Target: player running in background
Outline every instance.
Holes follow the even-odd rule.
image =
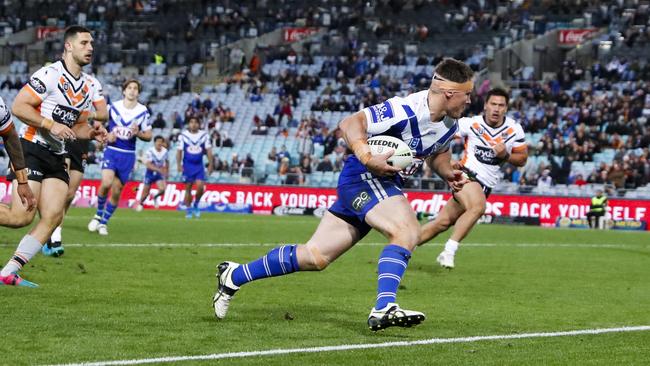
[[[487,93],[484,105],[484,114],[469,118],[460,118],[459,123],[459,134],[464,141],[464,156],[456,167],[464,171],[471,181],[458,192],[454,192],[452,197],[434,220],[423,225],[421,229],[420,246],[454,225],[454,229],[443,250],[437,258],[437,263],[446,268],[454,268],[454,257],[459,245],[485,211],[486,201],[491,191],[499,183],[501,175],[500,168],[502,164],[509,163],[520,167],[526,164],[528,153],[523,129],[519,123],[506,116],[510,96],[504,89],[494,88]]]
[[[207,132],[200,130],[200,123],[198,117],[190,117],[188,124],[188,129],[183,131],[180,135],[178,140],[177,155],[177,167],[179,172],[182,172],[182,178],[185,185],[185,190],[184,203],[186,207],[186,218],[200,217],[200,209],[198,206],[204,191],[204,183],[206,178],[205,169],[203,162],[203,155],[206,155],[208,160],[208,175],[212,173],[213,167],[213,159],[211,142]],[[191,188],[195,182],[197,187],[193,204],[192,202]]]
[[[17,198],[17,202],[12,202],[13,207],[21,203],[27,211],[32,211],[36,206],[36,200],[33,193],[28,184],[26,165],[19,136],[14,126],[11,114],[3,99],[0,96],[0,135],[3,140],[5,148],[10,159],[10,168],[16,177],[16,181],[12,183],[12,191],[15,190],[13,197]]]
[[[146,170],[143,183],[144,183],[140,200],[135,207],[135,211],[141,211],[145,201],[149,196],[151,185],[156,183],[158,191],[153,197],[154,207],[158,209],[159,203],[159,199],[165,192],[167,182],[166,181],[168,174],[168,151],[165,145],[165,139],[159,135],[154,138],[154,146],[149,148],[146,152],[144,157],[144,161],[146,165]]]
[[[67,156],[66,161],[68,169],[68,174],[70,178],[68,189],[64,217],[70,207],[83,178],[84,173],[86,166],[86,162],[88,151],[89,140],[80,140],[68,141],[66,143]],[[94,111],[89,112],[88,120],[93,123],[93,128],[99,128],[103,126],[102,123],[108,120],[108,111],[106,101],[103,96],[101,85],[97,79],[89,75],[93,79],[97,86],[98,91],[93,102]],[[62,242],[62,223],[54,231],[50,239],[43,246],[42,251],[44,255],[58,257],[64,254],[64,248]]]
[[[107,137],[108,145],[105,150],[102,165],[102,179],[98,194],[97,212],[88,225],[88,230],[92,232],[96,231],[101,235],[108,235],[107,224],[118,206],[123,187],[127,183],[134,166],[136,158],[136,138],[150,142],[152,135],[150,115],[146,107],[137,101],[142,86],[137,80],[131,79],[124,82],[122,88],[124,99],[111,104],[109,108],[109,132]],[[107,203],[109,189],[111,193],[110,199]]]
[[[321,271],[359,241],[373,228],[385,235],[390,244],[385,246],[378,260],[378,281],[376,301],[368,316],[368,326],[374,331],[392,326],[407,327],[421,323],[425,318],[424,313],[400,308],[396,301],[396,293],[413,251],[419,242],[419,224],[411,206],[401,190],[403,179],[398,173],[399,169],[388,164],[387,159],[392,153],[372,155],[367,142],[368,136],[389,135],[403,140],[415,152],[414,166],[404,172],[413,173],[425,162],[455,190],[459,190],[465,182],[461,171],[452,169],[449,145],[457,129],[457,120],[470,102],[473,72],[465,63],[452,59],[445,59],[436,66],[430,88],[404,97],[393,97],[383,103],[366,108],[342,120],[339,126],[346,142],[353,152],[347,158],[337,186],[338,199],[325,214],[311,239],[304,245],[284,245],[270,251],[267,255],[247,264],[224,262],[218,265],[218,286],[213,301],[216,318],[224,318],[233,295],[246,283],[263,278],[284,275],[298,271]]]
[[[27,167],[29,185],[35,196],[40,219],[21,240],[13,256],[0,272],[0,284],[36,287],[37,285],[22,279],[17,273],[42,247],[62,220],[65,208],[69,178],[65,161],[65,141],[77,139],[96,139],[100,142],[104,141],[107,132],[101,127],[91,128],[88,121],[92,102],[98,100],[99,89],[93,78],[83,72],[81,68],[92,61],[93,47],[93,39],[89,30],[79,26],[71,26],[64,32],[64,43],[65,51],[62,59],[36,71],[15,98],[11,112],[25,124],[21,132],[21,141]],[[14,204],[9,208],[0,205],[0,224],[17,227],[28,225],[34,218],[36,210],[28,211],[23,205]],[[18,177],[13,173],[8,176],[8,180],[13,180]],[[12,202],[21,202],[15,196]]]

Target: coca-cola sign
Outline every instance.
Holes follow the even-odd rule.
[[[563,29],[559,30],[558,35],[558,41],[561,46],[574,46],[582,43],[589,38],[590,35],[596,31],[593,27],[588,29]]]

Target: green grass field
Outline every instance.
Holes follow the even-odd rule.
[[[234,298],[227,320],[216,321],[210,305],[215,286],[215,265],[223,260],[250,261],[269,251],[276,243],[304,243],[319,222],[311,217],[273,217],[206,214],[199,220],[184,220],[182,213],[118,210],[110,224],[108,238],[88,233],[85,227],[93,212],[87,209],[74,209],[66,219],[63,238],[68,245],[63,258],[36,257],[22,272],[24,277],[41,285],[38,289],[0,287],[1,330],[0,361],[1,365],[75,363],[208,355],[235,352],[425,340],[429,339],[564,331],[650,325],[650,233],[574,230],[483,225],[476,228],[458,252],[455,270],[447,271],[433,265],[446,235],[415,251],[397,298],[403,307],[426,312],[427,321],[411,329],[391,328],[374,334],[367,329],[366,318],[376,295],[376,261],[384,239],[375,232],[322,273],[303,273],[255,282],[243,288]],[[543,338],[508,339],[324,352],[255,356],[205,361],[184,361],[177,364],[270,365],[391,365],[462,364],[489,365],[556,364],[641,365],[650,363],[650,330],[630,332]],[[25,230],[0,229],[0,262],[6,262]]]

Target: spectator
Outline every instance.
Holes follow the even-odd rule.
[[[156,119],[154,120],[152,124],[152,128],[163,129],[166,127],[166,123],[163,117],[162,113],[157,113]]]
[[[329,172],[334,170],[334,167],[328,154],[321,159],[316,168],[316,171],[325,172]]]
[[[552,179],[550,175],[550,170],[545,168],[542,172],[541,176],[538,178],[537,183],[537,187],[542,188],[550,188],[552,185]]]

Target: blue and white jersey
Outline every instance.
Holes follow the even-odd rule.
[[[168,150],[163,146],[159,152],[155,147],[150,147],[145,153],[144,159],[145,163],[150,163],[156,167],[161,168],[165,167],[168,160]]]
[[[124,106],[123,100],[121,100],[109,105],[109,122],[108,131],[113,132],[116,136],[116,141],[108,144],[108,148],[114,150],[124,152],[135,153],[136,147],[136,137],[133,133],[132,126],[137,125],[140,131],[146,131],[151,130],[151,126],[150,115],[147,109],[144,105],[137,103],[135,107],[130,109]]]
[[[413,152],[415,168],[409,168],[410,172],[415,172],[422,164],[427,157],[446,151],[458,130],[457,120],[447,116],[437,122],[432,122],[430,118],[430,111],[428,105],[428,89],[402,97],[393,97],[382,103],[362,109],[366,117],[368,138],[379,135],[387,135],[395,137],[407,143]],[[362,176],[371,176],[365,166],[352,153],[347,159],[341,173],[339,184],[345,184],[363,180]]]
[[[192,133],[188,130],[184,130],[179,137],[179,143],[177,149],[183,152],[183,165],[202,165],[203,161],[203,156],[208,149],[211,149],[212,146],[207,132],[200,130],[195,133]]]

